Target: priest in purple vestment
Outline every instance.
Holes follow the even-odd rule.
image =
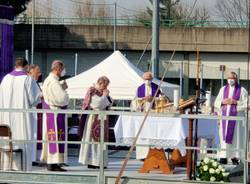
[[[238,83],[237,74],[234,72],[230,72],[227,79],[227,85],[223,86],[220,90],[218,95],[216,98],[214,105],[215,108],[218,109],[220,115],[227,116],[244,116],[244,114],[247,109],[247,104],[248,94],[245,88],[244,88]],[[244,128],[241,122],[238,122],[234,120],[223,120],[219,122],[219,129],[220,145],[221,149],[244,149]],[[227,163],[227,158],[231,158],[233,161],[242,155],[237,151],[231,150],[225,151],[218,151],[217,155],[223,163]]]
[[[66,91],[67,85],[65,81],[62,83],[59,82],[59,78],[65,75],[65,67],[63,62],[59,60],[55,60],[52,64],[51,69],[52,70],[48,77],[44,81],[42,89],[44,99],[43,106],[44,109],[53,109],[51,110],[65,109],[69,102],[69,97]],[[43,140],[52,141],[67,141],[67,119],[65,114],[45,113],[43,117]],[[67,146],[62,143],[47,142],[49,143],[44,143],[42,147],[41,160],[47,162],[48,165],[47,169],[50,171],[67,171],[60,166],[67,162]]]
[[[155,94],[157,92],[157,93],[156,97],[157,97],[161,94],[161,90],[158,90],[158,93],[157,90],[158,86],[158,85],[153,82],[153,74],[150,72],[145,72],[143,75],[144,83],[137,88],[137,100],[143,100],[144,102],[143,109],[142,107],[141,111],[145,111],[149,109],[150,102],[152,101]]]
[[[136,109],[139,109],[141,111],[146,111],[150,108],[150,104],[153,99],[153,98],[156,93],[157,92],[156,98],[157,97],[161,94],[161,91],[159,89],[157,93],[158,85],[153,82],[153,74],[150,72],[145,72],[143,75],[144,83],[137,88],[137,93],[136,95],[137,101],[143,101],[143,105],[138,103],[138,104],[140,107]],[[136,158],[139,159],[145,159],[149,150],[149,148],[147,147],[136,147]],[[153,106],[154,108],[154,105]]]

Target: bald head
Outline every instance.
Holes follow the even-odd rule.
[[[150,72],[145,72],[143,75],[143,79],[146,80],[152,80],[153,78],[153,74]]]
[[[63,77],[65,74],[66,73],[63,61],[59,60],[54,60],[51,65],[51,67],[52,73],[53,73],[59,77]]]
[[[64,68],[64,63],[60,60],[54,60],[51,65],[51,69],[52,71],[58,68]]]

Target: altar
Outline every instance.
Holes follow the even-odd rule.
[[[145,124],[139,137],[136,144],[155,145],[152,147],[159,148],[163,148],[174,147],[179,149],[182,156],[186,155],[186,150],[184,149],[185,145],[185,140],[188,136],[189,127],[188,123],[189,123],[188,119],[183,119],[179,117],[165,117],[149,116],[146,120]],[[117,143],[127,144],[131,145],[137,133],[142,122],[143,122],[144,116],[121,115],[118,119],[114,128],[115,137]],[[218,147],[219,145],[219,135],[217,125],[217,120],[201,120],[201,118],[198,122],[198,138],[204,138],[212,140],[213,144],[209,146]]]

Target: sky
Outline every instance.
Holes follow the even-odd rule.
[[[58,17],[64,16],[65,17],[73,17],[74,12],[73,7],[77,6],[83,2],[87,2],[89,0],[87,0],[40,0],[36,1],[36,6],[39,7],[43,7],[43,9],[48,9],[52,10],[53,14],[53,16]],[[109,4],[113,4],[115,1],[119,7],[117,9],[118,15],[122,16],[127,13],[130,17],[138,11],[142,11],[146,9],[146,7],[151,5],[149,1],[150,0],[90,0],[94,4],[98,4],[102,3]],[[213,9],[214,4],[218,0],[197,0],[196,8],[197,7],[206,7],[210,13],[210,14],[214,14]],[[196,0],[180,0],[186,5],[191,8]],[[46,5],[48,6],[48,1],[52,1],[53,6],[52,7],[46,7]],[[106,7],[108,7],[112,10],[114,6],[113,5],[109,5]],[[95,8],[97,7],[96,5]],[[123,7],[125,8],[120,8]]]

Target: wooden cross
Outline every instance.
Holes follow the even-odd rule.
[[[48,137],[50,141],[53,141],[54,139],[55,132],[52,128],[50,129],[49,129],[48,133]]]
[[[63,129],[60,129],[58,133],[59,137],[59,141],[62,141],[62,136],[64,133]]]

